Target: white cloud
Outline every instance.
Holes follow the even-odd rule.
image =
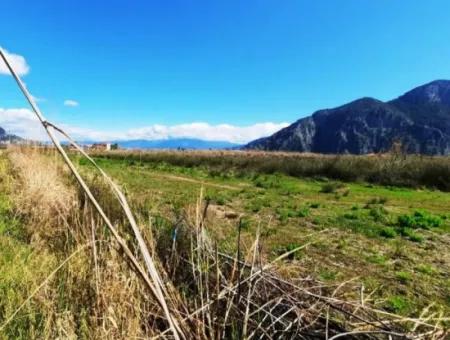
[[[156,139],[179,138],[195,138],[212,141],[227,141],[237,143],[244,143],[262,137],[270,135],[282,128],[286,127],[289,123],[276,123],[268,122],[245,126],[238,126],[227,124],[212,125],[202,122],[190,123],[170,126],[162,125],[155,125],[129,130],[126,134],[126,139],[147,139],[151,140]]]
[[[64,101],[64,106],[72,107],[76,107],[80,105],[79,104],[77,101],[69,99],[68,99]]]
[[[38,140],[46,140],[46,135],[45,131],[35,115],[31,110],[23,108],[12,108],[8,109],[0,108],[0,127],[6,130],[7,133],[13,134],[31,139]]]
[[[30,69],[30,68],[25,59],[23,56],[17,54],[11,53],[1,47],[0,48],[4,53],[7,59],[11,65],[18,75],[22,76],[28,74]],[[10,73],[6,65],[3,60],[3,59],[0,58],[0,74],[10,75]]]
[[[174,138],[194,138],[212,141],[227,141],[235,143],[245,143],[258,138],[268,136],[289,125],[286,123],[279,123],[267,122],[244,126],[237,126],[229,124],[223,124],[213,125],[202,122],[195,122],[186,124],[172,125],[154,125],[117,132],[105,131],[68,125],[62,125],[60,126],[76,140],[90,140],[94,141],[146,139],[147,140],[152,140]],[[46,133],[38,121],[33,112],[28,109],[20,108],[4,109],[0,108],[0,127],[2,127],[10,133],[19,135],[19,136],[36,140],[47,140]]]

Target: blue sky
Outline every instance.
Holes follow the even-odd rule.
[[[23,79],[48,118],[69,128],[76,136],[101,138],[136,137],[153,138],[190,135],[210,139],[226,139],[240,142],[269,133],[318,109],[337,106],[362,96],[372,96],[386,101],[414,87],[436,79],[450,79],[450,26],[448,18],[450,0],[413,1],[372,0],[296,1],[117,1],[36,1],[4,0],[2,4],[1,37],[0,46],[10,52],[22,56],[29,70],[23,72]],[[28,107],[9,76],[0,76],[0,125],[32,136],[37,130],[19,129],[29,122],[11,122],[15,113]],[[68,100],[72,100],[72,106],[63,105]]]

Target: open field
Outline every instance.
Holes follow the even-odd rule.
[[[308,249],[297,254],[287,262],[296,264],[295,270],[301,270],[331,285],[350,279],[356,280],[373,293],[376,304],[395,312],[405,314],[416,314],[431,303],[444,309],[448,315],[450,308],[450,194],[436,190],[387,187],[363,183],[343,183],[323,178],[319,180],[297,178],[281,174],[263,174],[253,171],[236,175],[231,171],[218,172],[204,164],[189,167],[172,165],[167,162],[152,161],[155,153],[143,153],[139,162],[136,155],[126,160],[115,159],[109,155],[97,158],[98,163],[123,185],[138,210],[151,215],[158,215],[170,225],[177,219],[183,210],[195,204],[202,187],[206,198],[209,202],[207,227],[224,248],[232,250],[236,243],[237,227],[240,216],[244,222],[244,236],[249,247],[258,226],[262,229],[264,253],[269,257],[274,257],[307,241],[314,242]],[[190,153],[183,153],[188,164]]]
[[[350,331],[375,330],[398,332],[392,334],[429,334],[430,338],[445,338],[450,312],[450,193],[409,183],[411,187],[383,186],[362,181],[340,181],[323,176],[290,176],[284,173],[239,165],[240,159],[225,166],[229,159],[227,154],[199,153],[209,161],[198,163],[197,154],[183,153],[138,153],[107,153],[95,155],[95,161],[123,188],[170,292],[168,302],[174,314],[196,310],[212,297],[215,303],[192,320],[180,322],[184,332],[196,338],[220,338],[273,337],[282,334],[288,338],[322,338]],[[5,338],[79,337],[84,338],[144,338],[157,335],[167,327],[153,299],[131,267],[126,262],[106,229],[53,151],[47,152],[15,150],[0,154],[1,190],[0,203],[0,326]],[[71,155],[113,223],[124,236],[129,230],[117,204],[92,166],[77,154]],[[381,334],[354,336],[354,338],[388,338]],[[261,159],[255,154],[253,164],[264,164],[267,154]],[[136,244],[125,235],[128,246],[136,253]],[[257,267],[262,270],[255,281],[250,279]],[[440,332],[432,334],[428,325],[437,325]],[[439,158],[430,160],[445,163],[447,159]],[[269,287],[283,287],[281,292]],[[262,306],[270,306],[270,314]],[[219,267],[218,255],[223,259]],[[261,268],[268,268],[266,276]]]

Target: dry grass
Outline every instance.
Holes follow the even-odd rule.
[[[69,217],[79,210],[77,192],[73,187],[64,182],[64,178],[61,174],[62,166],[58,163],[44,162],[42,158],[37,151],[31,149],[23,152],[11,152],[9,156],[19,183],[15,189],[14,202],[18,213],[27,216],[28,224],[31,229],[29,234],[36,238],[55,238],[67,229],[67,225]]]
[[[50,250],[61,264],[70,254],[77,253],[69,262],[50,278],[48,284],[32,299],[36,303],[42,301],[48,310],[45,315],[47,325],[41,329],[38,337],[54,338],[58,337],[85,336],[96,338],[122,338],[147,336],[153,334],[152,322],[162,322],[159,308],[149,294],[145,286],[123,257],[99,218],[67,177],[68,172],[59,162],[55,165],[48,157],[32,150],[11,151],[9,157],[17,175],[14,198],[15,209],[25,222],[27,233],[35,249]]]

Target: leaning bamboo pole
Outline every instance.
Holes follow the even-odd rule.
[[[168,323],[175,339],[185,338],[179,324],[170,311],[164,294],[165,290],[162,280],[158,272],[129,206],[124,195],[109,177],[87,154],[83,153],[96,167],[108,181],[116,195],[120,204],[124,211],[132,228],[138,243],[141,254],[147,267],[148,273],[143,269],[138,260],[133,254],[127,245],[125,241],[119,234],[92,193],[88,186],[63,148],[59,140],[54,131],[60,132],[65,136],[80,150],[82,150],[62,129],[58,128],[53,124],[47,121],[22,81],[9,62],[3,50],[0,47],[0,55],[16,82],[50,139],[78,182],[85,193],[119,244],[130,261],[137,271],[142,277],[157,300],[160,306],[163,310]]]

